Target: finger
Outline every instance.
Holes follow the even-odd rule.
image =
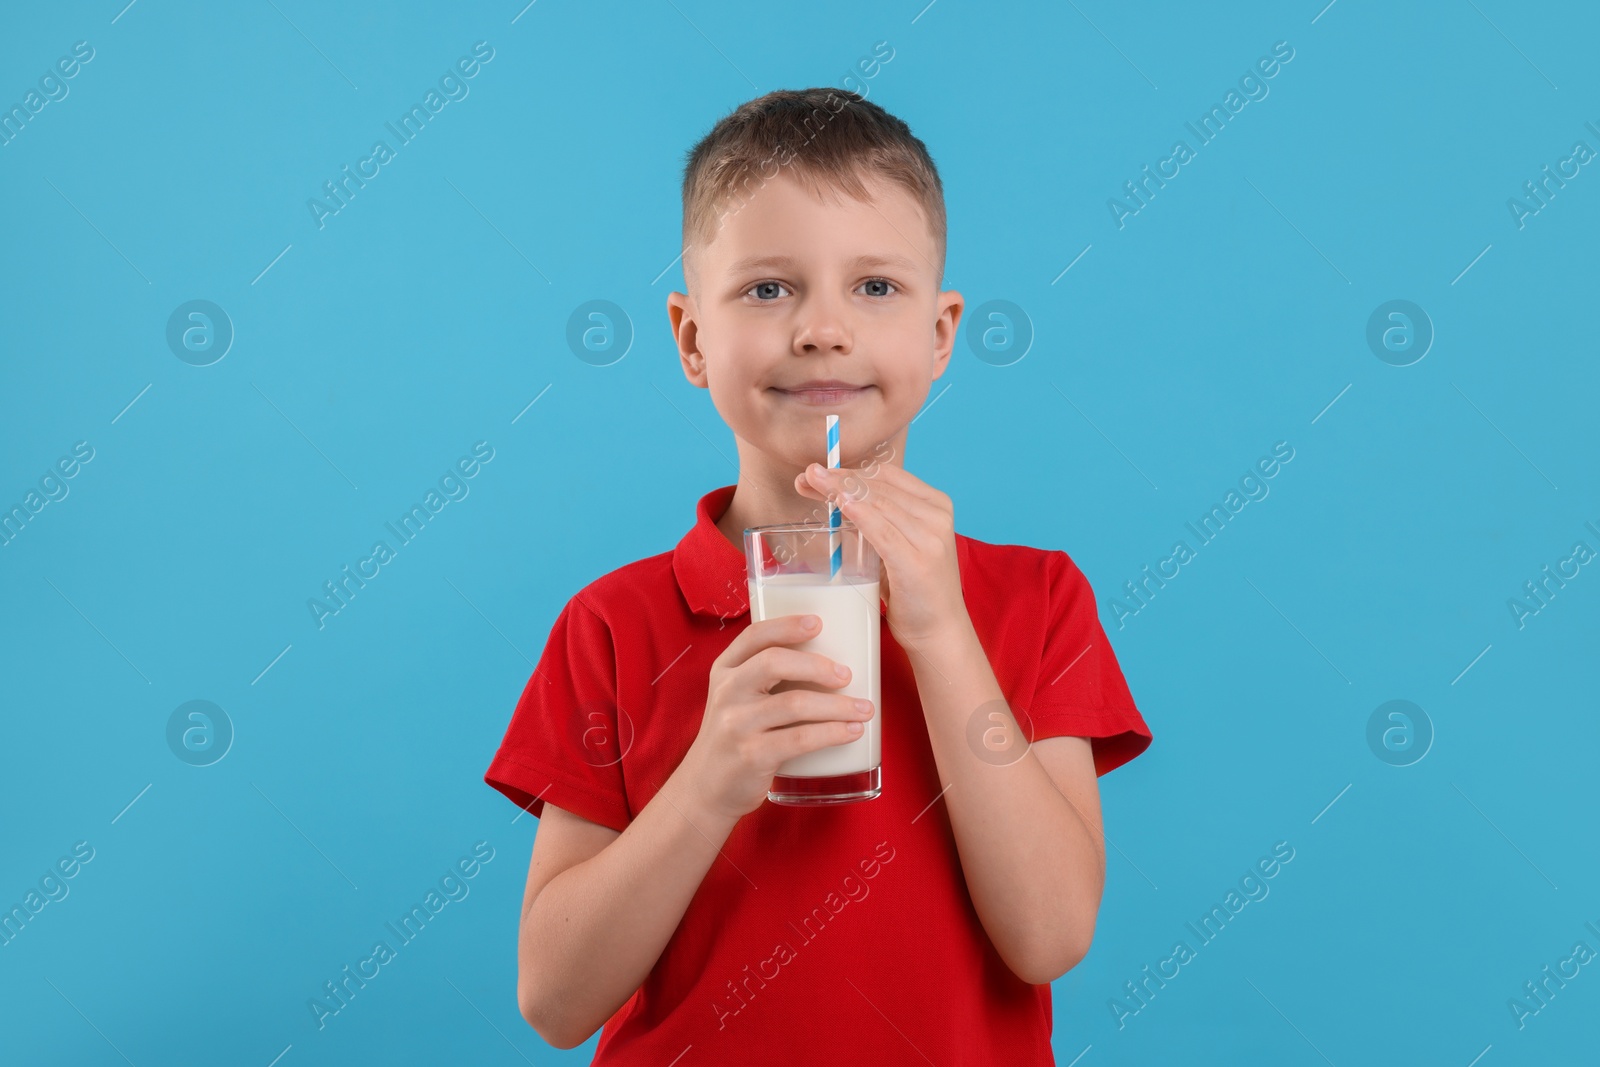
[[[800,723],[822,721],[865,721],[873,715],[871,701],[836,693],[825,693],[807,689],[793,689],[771,695],[760,701],[754,721],[762,729],[789,729]]]
[[[823,470],[818,474],[813,468],[811,480],[830,497],[864,499],[876,497],[887,497],[898,503],[905,512],[927,522],[938,524],[941,515],[948,516],[953,513],[948,499],[907,474],[910,483],[892,478],[879,479],[874,483],[869,476],[863,477],[861,472],[848,469]]]
[[[803,470],[795,479],[794,485],[797,492],[802,496],[815,501],[826,503],[840,495],[841,489],[830,482],[829,475],[842,472],[845,477],[857,476],[855,480],[850,481],[847,487],[854,487],[858,493],[865,483],[860,480],[860,472],[839,468],[832,471],[825,470],[820,474]],[[818,521],[823,513],[815,510],[812,515],[812,521]]]
[[[805,497],[816,500],[825,500],[827,495],[825,491],[815,486],[806,472],[801,472],[795,479],[794,483],[796,491]]]
[[[887,515],[906,538],[924,552],[932,550],[944,543],[946,531],[952,526],[950,517],[929,503],[896,491],[888,492],[875,492],[867,498],[869,502],[875,502],[880,511]]]
[[[813,463],[796,477],[796,486],[803,494],[813,498],[825,499],[829,496],[849,492],[859,496],[866,495],[881,466],[871,469],[843,468],[829,468]]]
[[[773,645],[752,656],[740,669],[742,684],[757,692],[768,693],[775,686],[785,681],[817,684],[832,689],[848,684],[851,679],[848,666],[842,674],[839,669],[842,665],[820,653]]]
[[[916,521],[937,525],[943,520],[948,520],[954,513],[947,507],[943,506],[937,501],[920,496],[901,485],[894,485],[881,481],[876,484],[845,485],[844,494],[859,499],[874,499],[891,502],[909,516],[914,517]]]
[[[846,498],[841,503],[841,513],[858,527],[881,558],[890,562],[906,554],[915,552],[915,548],[907,538],[870,497],[855,502]]]
[[[762,650],[777,645],[797,644],[816,636],[820,629],[820,618],[814,615],[794,614],[753,622],[733,640],[717,659],[721,666],[731,669],[741,666]]]
[[[855,740],[862,736],[865,726],[858,722],[851,723],[832,721],[806,724],[786,729],[771,731],[766,734],[764,754],[767,760],[777,764],[812,751]]]
[[[953,527],[953,513],[947,502],[921,496],[902,485],[881,481],[875,485],[867,486],[858,498],[878,501],[885,511],[893,517],[904,532],[911,536],[913,528],[930,530],[937,539],[945,527]]]
[[[948,496],[929,485],[903,468],[893,464],[883,463],[878,465],[875,474],[880,473],[885,482],[931,504],[948,503]]]

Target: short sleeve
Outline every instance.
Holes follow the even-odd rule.
[[[631,738],[618,738],[616,653],[610,627],[576,595],[567,603],[554,622],[537,667],[524,688],[502,742],[483,779],[533,816],[540,817],[546,802],[621,832],[631,821],[620,758]]]
[[[1047,561],[1046,629],[1041,669],[1031,703],[1027,707],[1034,739],[1053,736],[1078,736],[1090,738],[1097,775],[1102,775],[1136,757],[1148,747],[1153,737],[1135,704],[1099,619],[1094,594],[1086,577],[1064,552],[1052,551]]]

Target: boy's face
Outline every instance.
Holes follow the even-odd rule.
[[[831,189],[821,201],[783,171],[725,219],[709,244],[694,248],[694,294],[670,293],[667,303],[685,374],[694,385],[710,389],[714,406],[736,435],[744,475],[789,479],[811,462],[826,462],[825,414],[840,415],[841,465],[858,466],[877,445],[889,441],[903,456],[905,431],[948,364],[964,300],[957,291],[940,292],[935,242],[920,204],[900,186],[871,174],[862,176],[873,198],[866,204]],[[845,391],[802,388],[829,380],[849,385]]]

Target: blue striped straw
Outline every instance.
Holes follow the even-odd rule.
[[[842,543],[839,533],[841,521],[841,512],[834,502],[830,501],[829,505],[830,557],[829,578],[830,582],[837,577],[842,563]],[[840,454],[839,416],[830,413],[826,418],[827,440],[827,466],[832,470],[840,467]]]

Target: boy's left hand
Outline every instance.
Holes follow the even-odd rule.
[[[879,555],[882,567],[882,594],[891,631],[902,646],[916,645],[970,625],[961,587],[951,499],[898,466],[886,462],[874,464],[870,470],[830,469],[814,462],[795,480],[796,491],[809,498],[826,502],[830,497],[839,501],[842,517],[854,523]]]

